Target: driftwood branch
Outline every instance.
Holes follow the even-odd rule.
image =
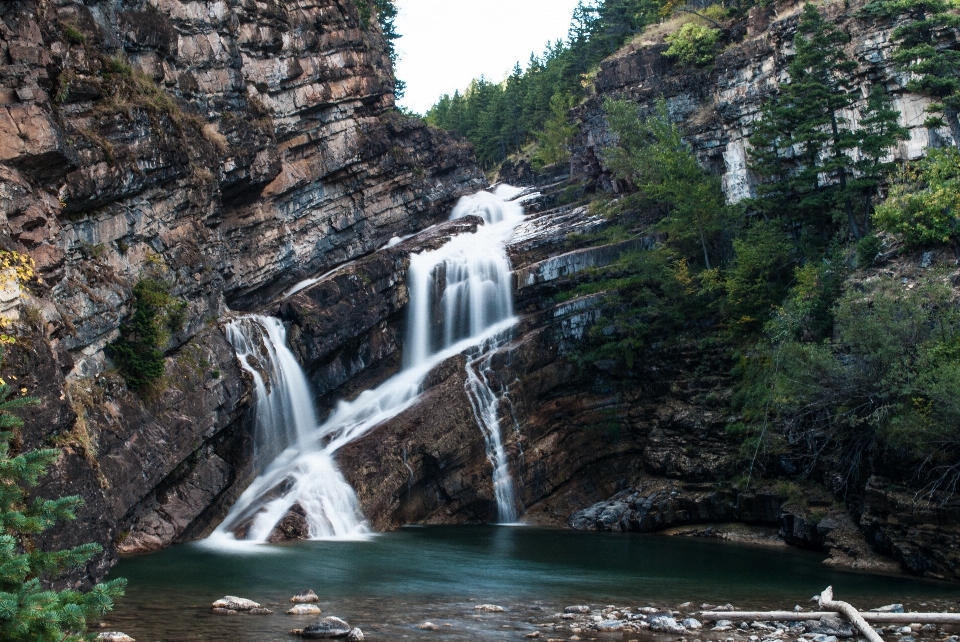
[[[728,620],[733,621],[796,621],[818,620],[822,617],[837,615],[834,611],[797,612],[793,611],[705,611],[698,614],[703,620],[708,621]],[[880,624],[960,624],[960,613],[892,613],[860,612],[861,617],[868,622]]]
[[[864,619],[858,611],[851,605],[845,602],[834,600],[832,586],[828,586],[821,594],[819,598],[819,606],[823,609],[833,610],[843,614],[847,619],[851,621],[870,642],[883,642],[882,638],[875,631]]]

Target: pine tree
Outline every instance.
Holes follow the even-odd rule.
[[[61,454],[57,449],[43,449],[13,455],[14,430],[22,426],[23,421],[9,413],[13,410],[39,401],[29,397],[11,398],[12,391],[6,383],[0,387],[0,516],[0,638],[6,642],[75,642],[84,639],[88,618],[94,618],[112,609],[114,599],[122,595],[126,580],[119,579],[98,584],[87,593],[71,590],[58,591],[44,588],[44,583],[70,569],[79,568],[102,548],[96,544],[87,544],[65,551],[42,551],[34,546],[32,539],[60,520],[75,520],[75,511],[82,503],[82,498],[74,496],[48,500],[38,498],[28,503],[25,487],[36,486],[39,479]]]
[[[899,111],[892,108],[889,96],[882,86],[874,84],[867,99],[867,104],[856,135],[860,157],[854,165],[856,176],[851,182],[850,189],[858,194],[863,208],[864,231],[868,230],[875,203],[883,197],[880,188],[897,169],[897,164],[890,155],[890,150],[898,141],[905,140],[910,136],[908,130],[899,124]]]
[[[847,57],[843,49],[848,37],[834,25],[825,21],[814,5],[808,3],[804,7],[795,40],[796,55],[788,67],[790,81],[782,86],[779,94],[765,106],[762,121],[749,141],[754,148],[752,170],[768,183],[757,190],[761,196],[772,195],[784,209],[791,223],[811,227],[822,234],[829,227],[837,200],[842,205],[854,237],[859,239],[861,234],[854,216],[853,205],[847,184],[854,160],[845,152],[856,147],[858,142],[841,114],[854,103],[855,95],[850,85],[851,76],[857,65]],[[830,183],[835,181],[836,190]]]
[[[943,113],[943,118],[933,116],[924,123],[928,127],[949,126],[956,145],[960,145],[960,122],[957,117],[960,110],[960,42],[952,33],[960,27],[959,3],[955,0],[871,0],[862,11],[863,16],[881,19],[904,19],[903,23],[893,31],[892,38],[900,42],[893,58],[901,70],[908,72],[913,76],[907,84],[908,90],[934,97],[940,101],[928,107],[928,113]]]
[[[617,137],[617,144],[608,151],[605,160],[616,178],[630,181],[642,196],[665,210],[665,216],[658,224],[658,228],[668,233],[670,245],[682,250],[685,257],[696,261],[702,257],[704,268],[712,268],[710,247],[721,230],[725,204],[719,178],[711,174],[700,165],[692,149],[682,138],[679,128],[670,119],[666,102],[662,97],[657,103],[656,112],[645,120],[640,118],[636,105],[625,101],[607,101],[605,109],[611,130]]]

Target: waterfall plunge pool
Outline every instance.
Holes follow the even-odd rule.
[[[252,642],[295,640],[287,631],[313,623],[317,616],[286,616],[292,594],[309,587],[319,595],[323,616],[334,615],[363,630],[367,640],[521,640],[540,623],[561,621],[552,616],[570,604],[639,608],[647,605],[676,608],[682,603],[734,604],[737,608],[810,608],[809,598],[831,584],[839,598],[865,609],[900,601],[910,610],[958,610],[960,587],[923,580],[845,572],[822,565],[823,555],[794,549],[750,547],[717,540],[642,534],[599,533],[502,526],[438,526],[406,528],[358,542],[311,541],[279,546],[263,546],[261,552],[234,554],[196,545],[174,546],[161,552],[122,559],[111,576],[129,578],[127,594],[103,620],[107,630],[122,630],[141,642],[213,641]],[[224,595],[239,595],[259,602],[276,613],[272,615],[212,615],[209,604]],[[640,638],[676,639],[662,634],[609,634],[581,635],[615,641]],[[505,607],[504,613],[477,613],[472,607],[487,602]],[[420,631],[416,625],[428,620],[440,626],[439,631]],[[545,637],[569,639],[571,631],[543,632]],[[703,639],[725,638],[707,631]]]

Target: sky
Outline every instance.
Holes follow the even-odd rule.
[[[395,0],[399,11],[396,23],[397,32],[403,36],[395,42],[400,59],[397,64],[397,76],[406,82],[406,94],[399,105],[423,114],[443,94],[465,89],[471,79],[484,75],[488,80],[499,81],[519,62],[524,69],[531,53],[542,54],[546,42],[566,37],[576,0]]]

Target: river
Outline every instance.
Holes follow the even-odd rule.
[[[174,547],[158,553],[122,559],[111,575],[129,578],[128,594],[104,620],[108,630],[123,630],[141,642],[172,642],[194,640],[257,642],[292,640],[288,630],[305,626],[318,618],[286,615],[290,596],[308,587],[318,593],[323,615],[335,615],[362,629],[369,640],[521,640],[539,624],[559,621],[553,616],[569,604],[673,607],[689,601],[693,610],[705,602],[748,608],[810,608],[809,598],[832,584],[838,597],[866,609],[897,601],[919,610],[958,610],[960,587],[937,582],[839,571],[820,564],[824,555],[795,549],[750,547],[717,540],[654,535],[582,532],[506,526],[448,526],[440,527],[410,527],[361,541],[316,541],[248,549],[241,553],[218,552],[196,544]],[[209,604],[227,594],[254,599],[276,612],[272,615],[214,616]],[[504,613],[479,614],[472,608],[485,602],[504,606]],[[427,619],[441,628],[433,633],[415,628]],[[600,634],[602,639],[621,640],[621,634]],[[570,632],[554,635],[568,640]]]

